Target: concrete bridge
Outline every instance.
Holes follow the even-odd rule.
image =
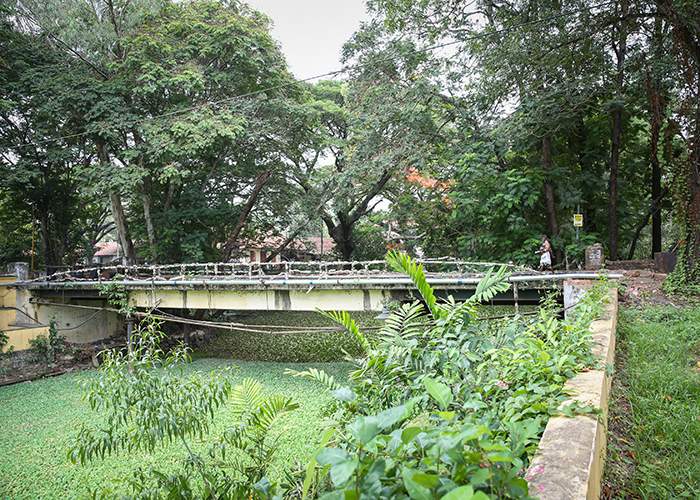
[[[388,269],[385,261],[359,262],[212,263],[153,266],[121,266],[80,269],[31,279],[20,271],[11,282],[7,276],[0,287],[13,291],[14,304],[3,303],[5,313],[12,311],[15,321],[7,320],[11,338],[18,349],[29,342],[23,337],[40,335],[53,317],[64,334],[72,342],[87,342],[110,336],[119,330],[121,321],[119,314],[108,303],[106,289],[117,287],[125,293],[131,306],[143,311],[155,309],[177,311],[205,310],[266,311],[313,311],[317,310],[382,311],[389,302],[410,300],[416,296],[410,279]],[[422,261],[429,282],[440,296],[464,300],[472,295],[478,283],[486,271],[501,264],[434,259]],[[542,273],[518,266],[508,265],[510,273],[511,290],[493,298],[494,303],[535,304],[549,291],[563,289],[566,280],[596,280],[600,274],[591,272]]]

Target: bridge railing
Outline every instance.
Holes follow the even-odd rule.
[[[144,264],[128,265],[99,266],[68,270],[36,278],[28,281],[55,281],[110,280],[117,277],[125,280],[134,279],[173,280],[217,278],[215,279],[268,278],[277,277],[287,279],[298,277],[376,277],[396,275],[384,260],[372,260],[368,261],[293,261],[271,262],[215,262],[148,265]],[[476,262],[440,258],[436,259],[416,259],[424,268],[427,275],[437,276],[446,275],[468,275],[477,276],[485,273],[488,269],[505,265],[513,273],[538,273],[532,269],[510,263]]]

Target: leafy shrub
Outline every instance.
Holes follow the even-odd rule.
[[[56,355],[65,352],[67,348],[66,340],[64,336],[59,335],[55,320],[51,318],[49,325],[49,332],[48,336],[42,335],[36,337],[30,340],[30,348],[37,358],[48,364],[54,363],[56,359]]]
[[[267,479],[267,470],[278,448],[277,441],[268,438],[272,425],[280,416],[298,407],[291,399],[281,395],[265,396],[259,383],[249,378],[232,388],[229,369],[209,374],[185,373],[184,366],[189,360],[187,348],[182,344],[166,354],[159,347],[164,335],[159,322],[147,317],[133,335],[132,351],[128,352],[116,350],[105,352],[99,376],[88,383],[86,396],[92,410],[102,412],[106,426],[81,426],[75,445],[69,451],[68,456],[73,463],[85,464],[114,454],[141,451],[151,452],[167,443],[180,442],[186,451],[181,470],[173,474],[166,474],[154,468],[137,470],[124,482],[129,496],[136,498],[195,498],[210,499],[267,498],[279,488]],[[230,400],[234,410],[235,422],[211,443],[206,454],[194,452],[190,443],[193,439],[202,439],[209,431],[217,409]],[[107,486],[93,496],[124,498],[124,494]]]
[[[9,358],[14,350],[14,346],[11,346],[7,349],[5,349],[9,342],[9,337],[4,331],[0,330],[0,362],[7,358]],[[3,364],[0,364],[0,375],[6,374],[7,368]]]
[[[589,325],[600,312],[605,286],[595,288],[561,321],[551,302],[544,305],[535,319],[516,318],[492,324],[479,321],[477,304],[508,288],[506,268],[488,272],[478,286],[472,299],[460,304],[451,299],[439,303],[420,266],[404,254],[390,253],[387,258],[392,267],[409,275],[423,300],[396,308],[375,341],[366,338],[348,313],[339,312],[326,314],[345,327],[364,349],[365,355],[350,376],[350,386],[342,386],[319,370],[289,373],[322,382],[336,397],[334,424],[337,433],[334,445],[324,448],[316,459],[331,480],[325,498],[391,497],[396,498],[526,498],[529,490],[523,474],[550,414],[555,414],[565,397],[562,388],[567,379],[592,362]],[[316,481],[322,488],[324,479]]]

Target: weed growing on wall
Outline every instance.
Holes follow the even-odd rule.
[[[52,318],[49,323],[48,336],[42,335],[36,337],[30,340],[30,348],[37,358],[47,364],[55,363],[57,355],[63,353],[68,349],[65,337],[58,334],[58,329],[55,319]]]
[[[477,304],[508,288],[506,268],[486,273],[471,299],[463,303],[438,301],[421,267],[404,254],[392,253],[386,258],[392,267],[409,275],[423,299],[394,310],[376,341],[368,340],[347,312],[327,313],[345,327],[365,351],[346,387],[316,369],[290,374],[320,381],[337,398],[333,412],[334,439],[317,455],[318,469],[314,478],[315,487],[327,491],[325,498],[527,498],[529,494],[524,472],[549,416],[557,413],[566,397],[561,387],[577,372],[592,365],[589,323],[600,313],[606,286],[595,287],[562,321],[552,303],[545,303],[535,319],[512,318],[493,325],[479,320]],[[566,413],[587,411],[583,408],[567,408]]]
[[[14,346],[7,347],[9,343],[9,337],[4,331],[0,330],[0,363],[5,359],[9,358],[14,350]],[[7,373],[7,368],[2,364],[0,364],[0,375]]]

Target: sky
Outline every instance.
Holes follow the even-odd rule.
[[[370,19],[365,9],[365,0],[247,0],[248,4],[269,16],[273,22],[272,35],[280,44],[290,69],[297,78],[301,79],[335,70],[341,67],[340,59],[342,46],[359,27],[361,22]]]

